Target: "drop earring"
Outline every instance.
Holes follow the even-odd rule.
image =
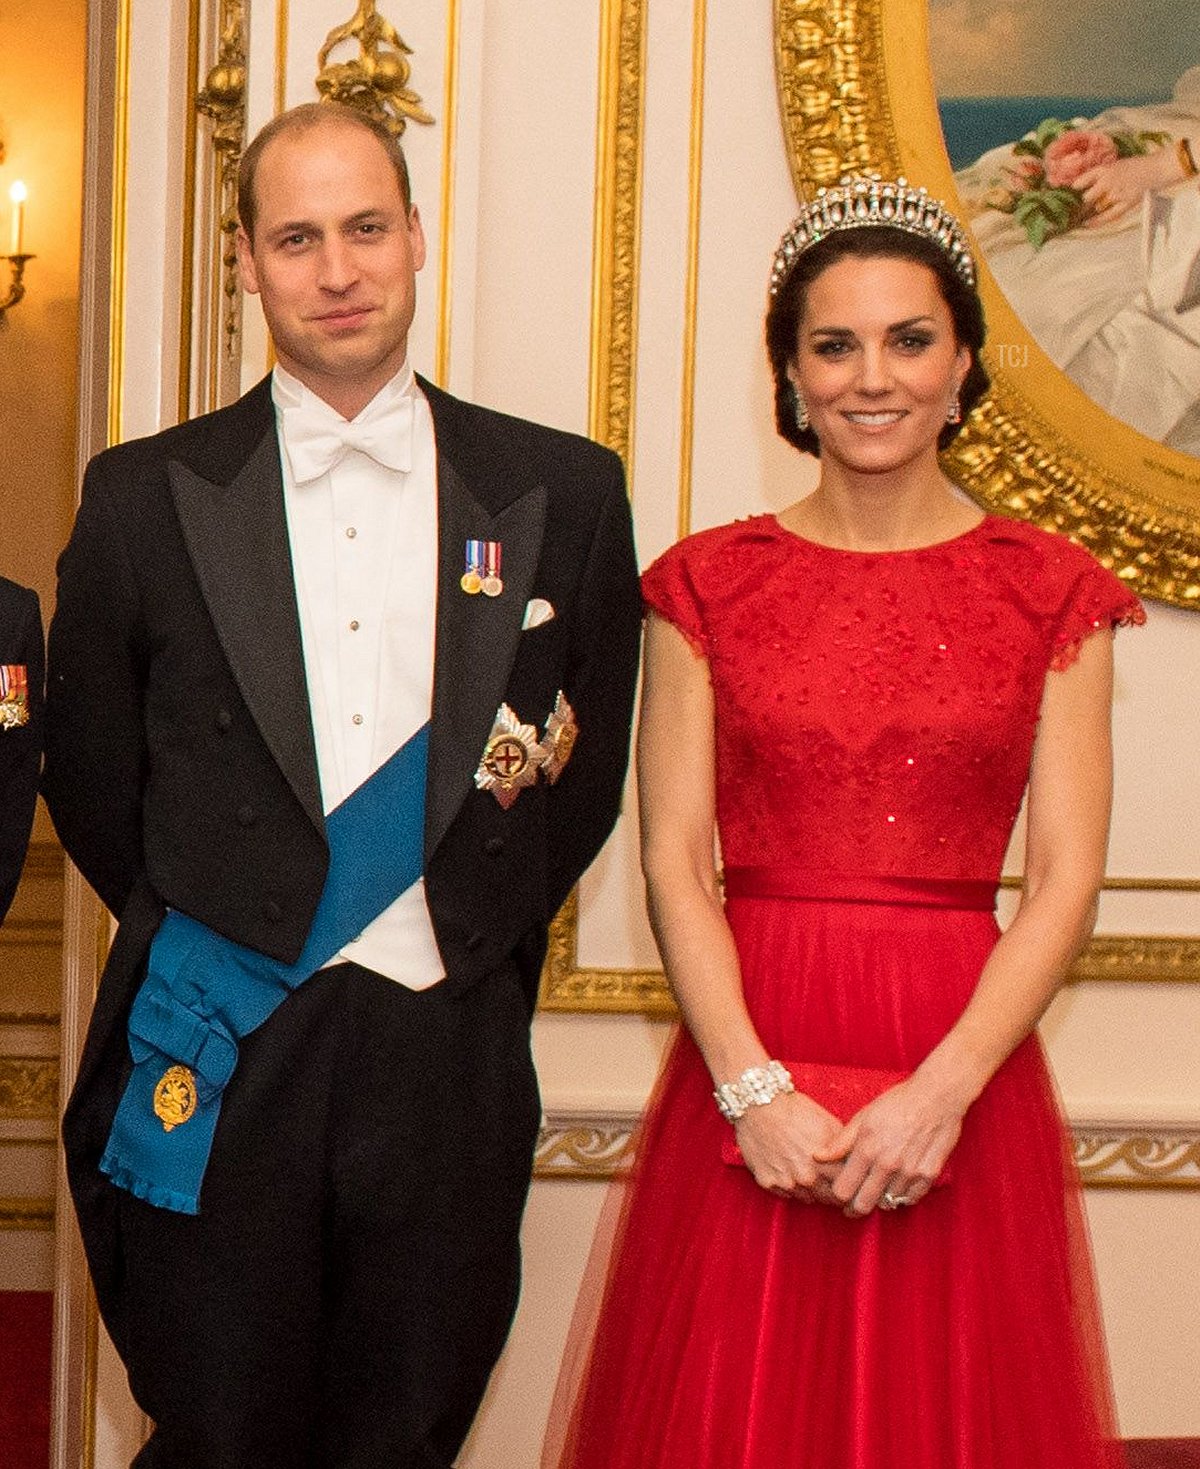
[[[946,416],[946,422],[952,425],[956,425],[962,422],[962,415],[960,399],[958,392],[956,392],[951,401]]]
[[[808,430],[810,426],[810,421],[806,403],[799,391],[793,383],[794,407],[795,422],[798,431],[802,433]]]

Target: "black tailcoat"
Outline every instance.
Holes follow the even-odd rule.
[[[285,515],[274,412],[268,379],[227,409],[100,454],[89,467],[74,533],[61,559],[58,608],[50,631],[45,794],[65,848],[121,923],[104,975],[64,1131],[71,1179],[102,1309],[120,1345],[120,1280],[115,1258],[113,1190],[96,1169],[129,1064],[124,1027],[150,939],[166,907],[177,908],[237,942],[289,962],[301,951],[324,881],[328,857]],[[465,989],[516,963],[532,1009],[550,919],[602,845],[617,816],[626,766],[641,611],[628,505],[617,456],[586,440],[468,405],[422,382],[432,408],[437,446],[439,563],[434,687],[425,838],[427,896],[449,986]],[[580,734],[570,763],[556,786],[540,780],[507,810],[473,781],[498,708],[504,702],[541,730],[561,688],[577,712]],[[504,592],[495,598],[467,595],[459,586],[468,537],[502,542]],[[553,619],[523,632],[523,613],[534,596],[552,604]]]

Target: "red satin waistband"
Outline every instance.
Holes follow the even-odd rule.
[[[787,866],[729,866],[724,869],[725,897],[768,898],[778,897],[817,900],[901,904],[982,911],[992,911],[995,907],[997,883],[987,880],[955,879],[926,879],[891,876],[829,874]]]

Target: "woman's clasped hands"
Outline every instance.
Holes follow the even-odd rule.
[[[916,1204],[928,1193],[942,1172],[960,1134],[964,1108],[939,1095],[916,1074],[875,1098],[844,1124],[802,1092],[776,1097],[768,1106],[752,1107],[736,1124],[738,1144],[750,1172],[760,1186],[781,1197],[840,1208],[850,1218],[864,1218],[878,1208],[886,1211]]]

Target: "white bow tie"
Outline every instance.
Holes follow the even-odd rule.
[[[358,450],[388,469],[407,473],[411,467],[413,401],[410,394],[406,394],[383,414],[366,422],[316,422],[299,406],[286,408],[283,413],[283,438],[294,480],[298,484],[310,483],[333,468],[349,449]]]

